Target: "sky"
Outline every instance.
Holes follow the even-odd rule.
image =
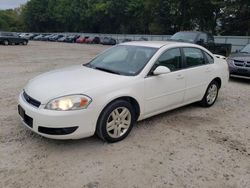
[[[4,10],[5,9],[11,9],[19,7],[20,5],[25,3],[28,1],[26,0],[0,0],[0,9]]]

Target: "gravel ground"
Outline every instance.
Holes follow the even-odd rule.
[[[118,188],[172,187],[176,188],[181,187],[242,188],[250,188],[250,80],[236,79],[231,79],[228,86],[220,92],[217,103],[209,109],[202,108],[194,104],[139,122],[128,137],[124,141],[113,144],[107,144],[94,137],[79,140],[65,141],[59,141],[47,139],[34,134],[22,125],[17,113],[17,96],[28,80],[41,73],[58,68],[86,62],[100,52],[107,48],[100,45],[84,45],[38,42],[30,42],[29,46],[0,46],[0,161],[0,188],[17,188],[21,187],[30,188],[42,187],[65,188],[93,188],[97,187]]]

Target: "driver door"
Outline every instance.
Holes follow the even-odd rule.
[[[151,72],[158,66],[165,66],[171,70],[171,72],[166,74],[158,75],[154,75],[150,72],[148,77],[145,78],[145,115],[148,116],[156,114],[167,110],[179,105],[183,102],[185,91],[185,75],[183,70],[181,70],[182,64],[182,59],[181,52],[179,48],[176,48],[165,51],[158,59],[153,67]]]

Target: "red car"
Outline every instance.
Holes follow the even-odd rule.
[[[100,44],[100,38],[98,37],[90,37],[86,39],[85,42],[85,43],[92,44]]]
[[[86,40],[90,37],[79,37],[76,41],[76,43],[86,43]]]

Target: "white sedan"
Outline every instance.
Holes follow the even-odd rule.
[[[128,135],[135,123],[137,121],[198,101],[202,106],[209,107],[215,103],[220,88],[228,82],[229,75],[227,62],[224,59],[217,57],[203,47],[193,44],[174,42],[144,42],[131,42],[118,45],[107,50],[86,64],[49,72],[30,80],[19,97],[18,111],[24,124],[33,131],[45,137],[56,139],[77,139],[94,135],[95,133],[103,140],[109,142],[116,142],[122,140]]]

